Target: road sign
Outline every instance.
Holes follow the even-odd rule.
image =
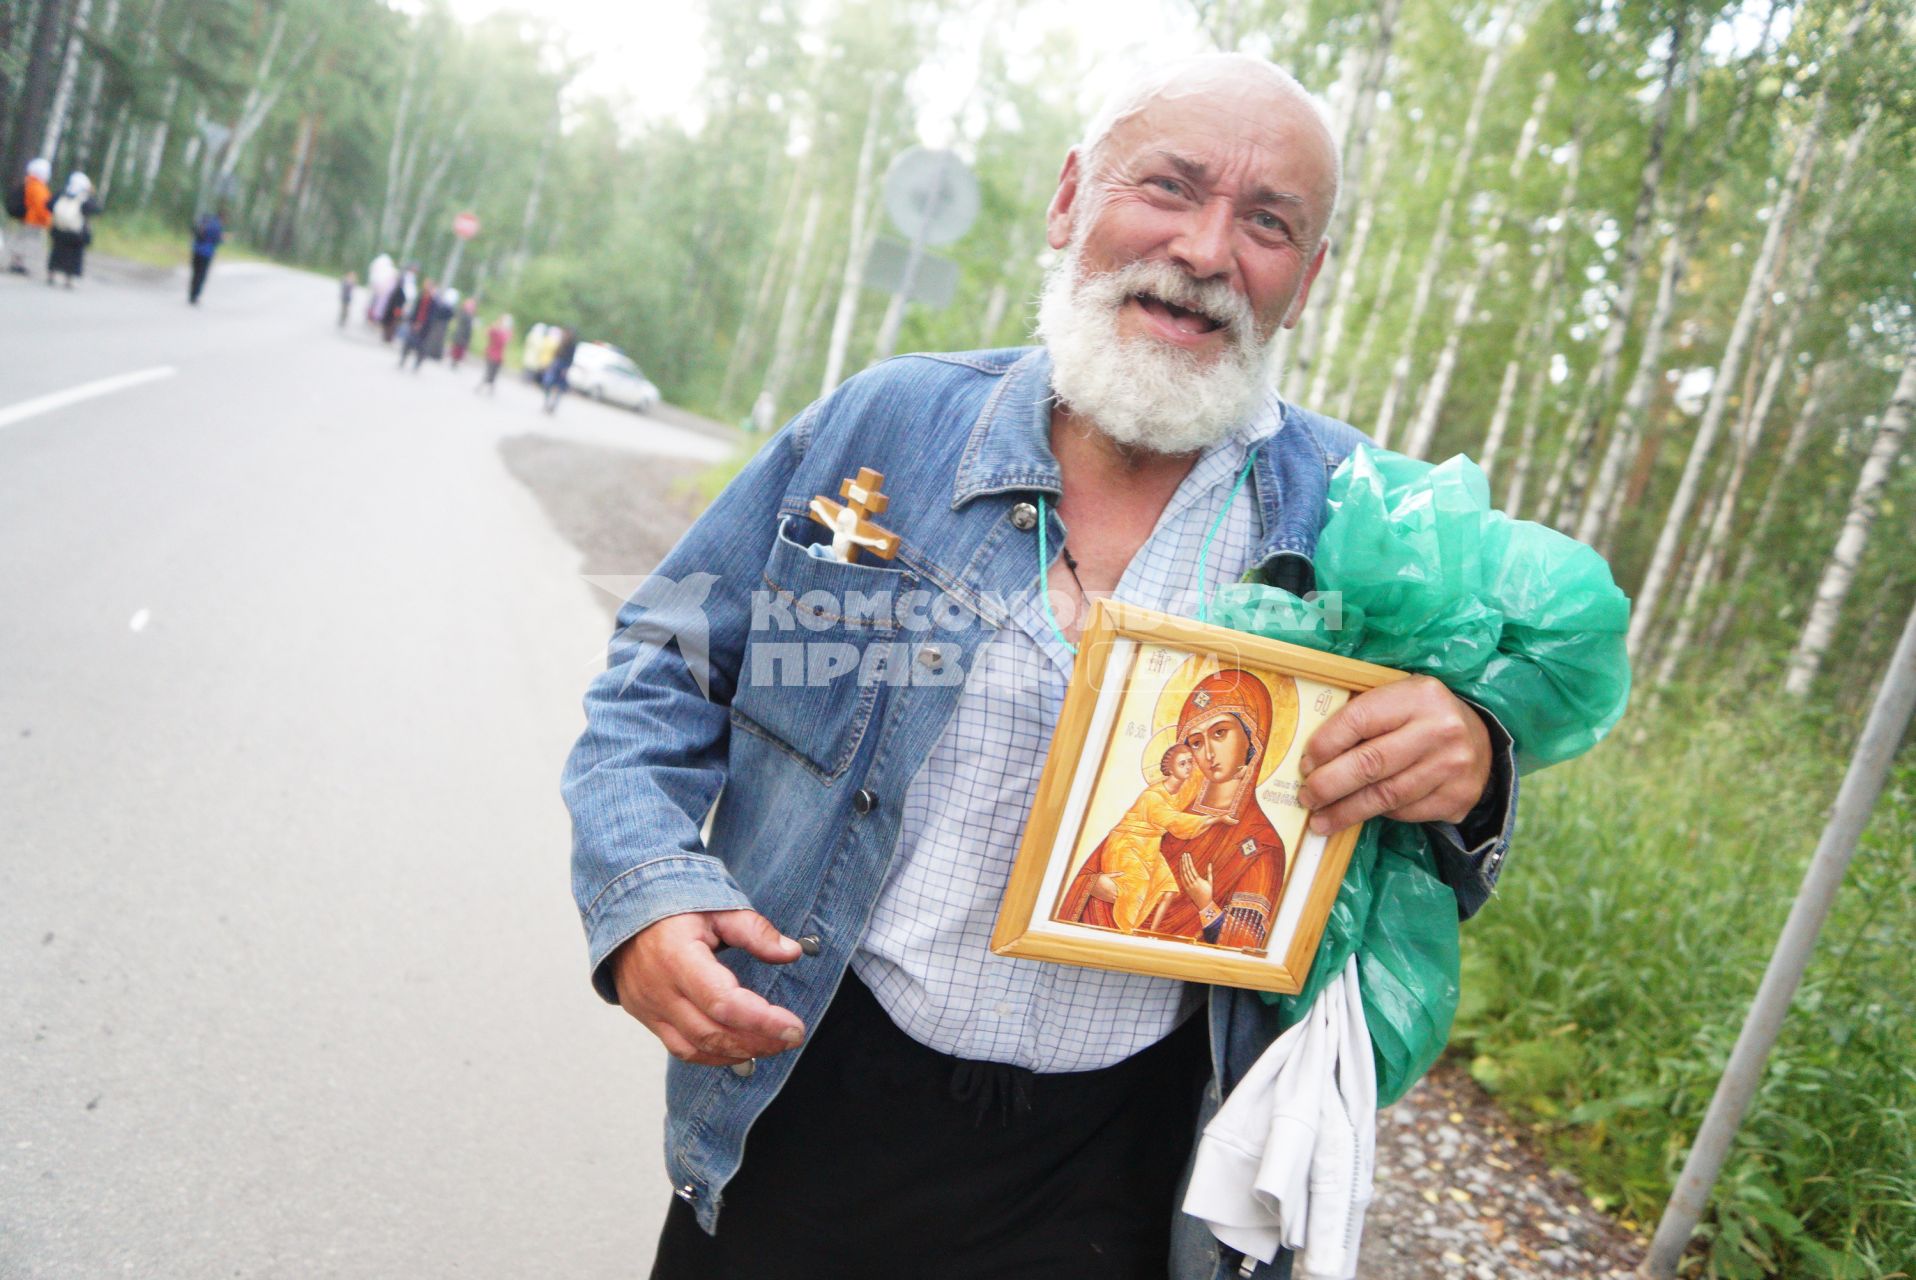
[[[954,296],[958,277],[958,267],[952,260],[922,253],[916,264],[906,301],[937,309],[949,306]],[[875,238],[865,265],[864,286],[886,293],[899,293],[904,290],[906,270],[910,260],[910,247],[896,239]]]
[[[455,215],[452,224],[452,232],[462,240],[470,240],[478,234],[480,229],[480,221],[477,215],[471,212],[461,212]]]
[[[980,208],[978,184],[966,165],[954,152],[914,146],[897,155],[887,173],[884,192],[886,208],[899,232],[923,244],[942,245],[957,240],[969,228]]]

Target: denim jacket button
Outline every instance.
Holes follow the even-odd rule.
[[[919,649],[917,659],[920,665],[932,670],[936,670],[942,665],[944,658],[944,651],[938,645],[925,645]]]
[[[674,1194],[680,1199],[688,1203],[696,1202],[698,1191],[696,1183],[689,1182],[676,1188]]]
[[[1020,531],[1028,531],[1034,528],[1037,522],[1037,512],[1035,506],[1029,503],[1020,502],[1013,507],[1010,514],[1011,523]]]
[[[870,790],[861,788],[855,794],[853,798],[853,807],[858,814],[865,815],[871,813],[877,804],[877,798]]]
[[[816,934],[805,934],[796,939],[801,949],[802,954],[809,956],[816,956],[822,953],[822,938]]]
[[[733,1064],[728,1068],[733,1075],[741,1079],[748,1079],[752,1077],[755,1071],[755,1059],[747,1059],[741,1062]]]

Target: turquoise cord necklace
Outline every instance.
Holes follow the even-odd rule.
[[[1198,558],[1197,576],[1199,587],[1198,621],[1207,623],[1212,593],[1208,586],[1208,554],[1217,534],[1249,475],[1256,458],[1261,441],[1252,445],[1231,489],[1202,542]],[[1037,498],[1038,526],[1038,562],[1037,585],[1047,623],[1062,645],[1075,656],[1077,649],[1066,637],[1058,623],[1051,602],[1048,587],[1048,572],[1051,559],[1048,546],[1048,523],[1045,497],[1041,492]]]

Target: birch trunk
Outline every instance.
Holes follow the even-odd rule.
[[[1379,330],[1383,314],[1387,310],[1403,254],[1404,235],[1393,236],[1390,249],[1367,315],[1334,416],[1347,422],[1351,419],[1357,393]],[[1426,141],[1425,148],[1407,190],[1411,192],[1421,191],[1428,179],[1439,138],[1437,131],[1432,129]]]
[[[1618,268],[1618,289],[1583,409],[1569,430],[1569,473],[1558,523],[1569,524],[1579,511],[1588,481],[1592,454],[1611,395],[1629,330],[1665,171],[1666,145],[1686,39],[1686,10],[1680,7],[1669,31],[1670,46],[1647,147],[1647,156],[1640,182],[1630,230]]]
[[[103,60],[95,58],[77,133],[79,154],[90,164],[95,153],[95,140],[106,75],[106,66]],[[121,8],[120,0],[107,0],[99,31],[101,41],[110,40],[117,26]],[[105,175],[105,168],[96,168],[95,172]]]
[[[1830,103],[1827,83],[1802,133],[1771,213],[1757,258],[1713,381],[1710,397],[1636,599],[1625,646],[1633,657],[1653,619],[1670,574],[1683,524],[1687,520],[1704,465],[1713,447],[1736,379],[1784,229],[1791,222],[1796,195],[1815,156]],[[1843,40],[1843,55],[1854,42],[1869,8],[1866,0],[1855,10]]]
[[[515,275],[523,270],[529,257],[532,231],[538,215],[539,205],[552,151],[559,134],[562,120],[562,90],[555,91],[552,111],[528,189],[517,246],[513,258]]]
[[[285,254],[291,251],[296,234],[303,196],[308,184],[318,125],[318,113],[305,111],[301,117],[296,135],[295,150],[281,181],[277,203],[270,220],[267,241],[274,253]]]
[[[1524,420],[1520,432],[1517,460],[1503,509],[1514,518],[1521,516],[1530,474],[1534,467],[1537,438],[1546,391],[1546,383],[1549,365],[1548,360],[1538,359],[1531,375]],[[1547,306],[1551,318],[1538,349],[1540,353],[1547,348],[1555,330],[1554,297]]]
[[[1793,653],[1785,679],[1785,692],[1799,698],[1807,696],[1833,639],[1843,605],[1868,542],[1877,503],[1908,429],[1912,405],[1916,400],[1916,342],[1905,350],[1900,378],[1853,491],[1845,521],[1820,579],[1803,633]]]
[[[1773,519],[1787,479],[1800,457],[1819,415],[1822,393],[1832,362],[1822,360],[1811,371],[1802,402],[1771,475],[1762,501],[1741,544],[1738,556],[1726,588],[1724,600],[1709,630],[1710,641],[1714,644],[1721,638],[1735,612],[1735,605]]]
[[[244,101],[219,167],[218,176],[222,186],[232,177],[246,148],[276,104],[288,82],[284,78],[273,84],[273,71],[287,22],[287,14],[283,10],[276,21],[253,82]],[[314,30],[288,61],[296,68],[304,63],[317,43],[318,31]]]
[[[1571,427],[1582,419],[1590,403],[1596,384],[1596,368],[1594,364],[1584,379],[1575,404],[1566,422],[1565,430],[1558,440],[1555,456],[1535,519],[1556,526],[1560,523],[1561,507],[1573,458],[1574,442]]]
[[[1604,549],[1618,515],[1623,469],[1636,447],[1661,368],[1661,353],[1687,257],[1687,230],[1678,227],[1666,241],[1660,269],[1658,292],[1643,338],[1636,369],[1615,419],[1594,487],[1574,530],[1575,538]]]
[[[1507,51],[1506,35],[1516,6],[1507,4],[1494,20],[1494,35],[1466,117],[1446,194],[1438,212],[1436,228],[1414,288],[1411,309],[1372,434],[1380,446],[1388,446],[1399,402],[1408,384],[1419,331],[1434,290],[1436,277],[1447,255],[1454,213],[1469,177],[1484,110]]]
[[[1499,264],[1504,250],[1501,238],[1511,198],[1534,145],[1555,81],[1554,73],[1545,72],[1524,124],[1508,169],[1504,198],[1497,200],[1488,225],[1478,239],[1473,271],[1458,297],[1438,360],[1420,400],[1404,450],[1411,457],[1424,458],[1434,441],[1448,389],[1458,361],[1462,340],[1474,317],[1477,298],[1491,271]]]
[[[65,44],[65,52],[48,117],[45,135],[39,154],[50,159],[56,159],[65,130],[66,118],[70,108],[91,7],[91,0],[77,0]]]
[[[870,203],[882,103],[888,85],[881,79],[873,88],[857,164],[847,236],[848,250],[844,273],[839,289],[819,396],[830,394],[842,377],[863,282],[866,257],[877,219]]]
[[[1381,326],[1381,321],[1392,294],[1403,255],[1404,237],[1398,236],[1393,239],[1382,270],[1376,292],[1372,299],[1334,416],[1344,422],[1351,419],[1360,383]]]
[[[1358,184],[1356,190],[1346,191],[1327,231],[1331,256],[1326,268],[1334,278],[1320,282],[1335,298],[1348,302],[1347,276],[1354,280],[1379,194],[1378,185],[1390,139],[1389,133],[1371,149],[1370,138],[1378,97],[1384,86],[1402,0],[1385,0],[1378,8],[1376,33],[1372,36],[1344,124],[1342,146],[1342,171]],[[1326,369],[1333,358],[1342,330],[1343,310],[1334,303],[1321,327],[1315,325],[1316,313],[1306,313],[1311,326],[1298,348],[1299,371],[1310,371],[1309,403],[1316,404],[1327,387]]]
[[[795,359],[802,316],[804,287],[822,203],[822,193],[815,190],[808,200],[801,233],[789,274],[787,287],[774,340],[773,358],[760,394],[770,397],[774,407],[778,404]]]
[[[99,197],[102,204],[109,203],[111,190],[115,184],[116,172],[121,166],[123,157],[126,153],[124,142],[132,127],[129,123],[130,108],[123,104],[116,114],[114,122],[109,128],[107,151],[101,165],[101,175],[98,181]]]
[[[388,151],[385,188],[383,192],[378,224],[377,247],[382,248],[391,241],[397,231],[399,189],[402,159],[407,141],[406,127],[423,39],[415,32],[410,33],[408,56],[395,109],[393,131]]]
[[[1582,149],[1580,136],[1572,139],[1564,186],[1557,202],[1556,225],[1549,245],[1532,274],[1525,296],[1533,308],[1522,326],[1518,342],[1506,364],[1497,401],[1480,451],[1479,464],[1487,478],[1491,475],[1506,434],[1510,416],[1514,409],[1516,390],[1524,361],[1542,361],[1546,344],[1554,334],[1555,318],[1554,308],[1567,251],[1568,234],[1580,176]]]
[[[1658,684],[1665,682],[1685,655],[1700,617],[1703,597],[1714,583],[1718,567],[1726,552],[1743,481],[1762,435],[1780,383],[1793,355],[1798,324],[1816,290],[1824,250],[1831,238],[1865,138],[1875,115],[1871,113],[1845,140],[1838,171],[1810,230],[1807,247],[1796,257],[1780,308],[1782,319],[1760,387],[1753,398],[1746,397],[1746,410],[1736,436],[1735,449],[1719,502],[1703,542],[1700,558],[1686,593],[1665,661],[1658,674]]]
[[[1347,313],[1355,293],[1360,268],[1369,240],[1381,194],[1380,189],[1394,134],[1388,133],[1371,152],[1368,171],[1364,177],[1361,204],[1347,249],[1341,240],[1332,240],[1332,251],[1335,267],[1332,300],[1312,361],[1311,375],[1305,400],[1308,405],[1318,405],[1329,391],[1330,375],[1342,337]]]
[[[1626,495],[1622,483],[1625,468],[1638,452],[1647,414],[1661,373],[1661,354],[1691,250],[1751,108],[1781,3],[1772,0],[1759,42],[1746,59],[1732,110],[1716,132],[1712,153],[1688,199],[1684,216],[1666,241],[1655,304],[1640,347],[1636,369],[1611,432],[1595,484],[1579,518],[1574,536],[1607,553],[1622,516]],[[1693,87],[1688,125],[1694,133],[1696,95]]]
[[[805,167],[802,163],[794,168],[780,218],[753,303],[742,319],[729,355],[718,399],[721,405],[730,404],[732,392],[744,369],[755,362],[759,338],[776,287],[782,277],[782,269],[788,243],[791,239]]]
[[[411,258],[416,243],[434,206],[438,191],[453,164],[462,152],[470,120],[468,113],[462,116],[455,125],[451,139],[438,148],[431,165],[419,188],[412,218],[407,228],[399,257],[402,262]]]
[[[1474,317],[1478,295],[1489,274],[1501,260],[1505,245],[1479,245],[1476,265],[1457,298],[1450,320],[1450,328],[1405,443],[1404,452],[1409,456],[1420,459],[1426,456],[1437,432],[1443,403],[1459,357],[1462,337]]]

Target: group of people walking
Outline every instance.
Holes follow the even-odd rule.
[[[69,289],[84,272],[85,250],[91,240],[91,220],[103,210],[94,197],[94,186],[85,173],[74,171],[57,197],[50,186],[52,167],[47,158],[35,158],[27,164],[24,174],[6,189],[5,211],[10,221],[6,232],[7,270],[11,274],[30,275],[33,269],[28,263],[46,252],[46,282],[51,288],[61,276]]]
[[[57,196],[50,185],[52,168],[50,160],[40,157],[31,160],[18,180],[6,186],[4,207],[8,220],[5,230],[6,271],[10,274],[32,275],[41,254],[45,253],[45,278],[49,288],[62,280],[69,290],[84,273],[86,252],[92,240],[92,221],[104,211],[91,180],[83,171],[72,172]],[[188,290],[188,302],[197,306],[206,283],[213,257],[224,238],[223,216],[218,210],[198,215],[191,227],[191,263]]]
[[[416,373],[427,359],[446,359],[451,370],[459,370],[472,346],[478,323],[478,300],[421,275],[416,265],[399,266],[390,255],[382,254],[371,263],[366,280],[370,292],[365,313],[368,322],[379,325],[383,342],[399,344],[398,368],[404,369],[409,361]],[[484,375],[474,390],[492,393],[513,332],[513,317],[502,312],[484,332]],[[340,280],[339,326],[343,327],[350,313],[358,275],[348,271]]]

